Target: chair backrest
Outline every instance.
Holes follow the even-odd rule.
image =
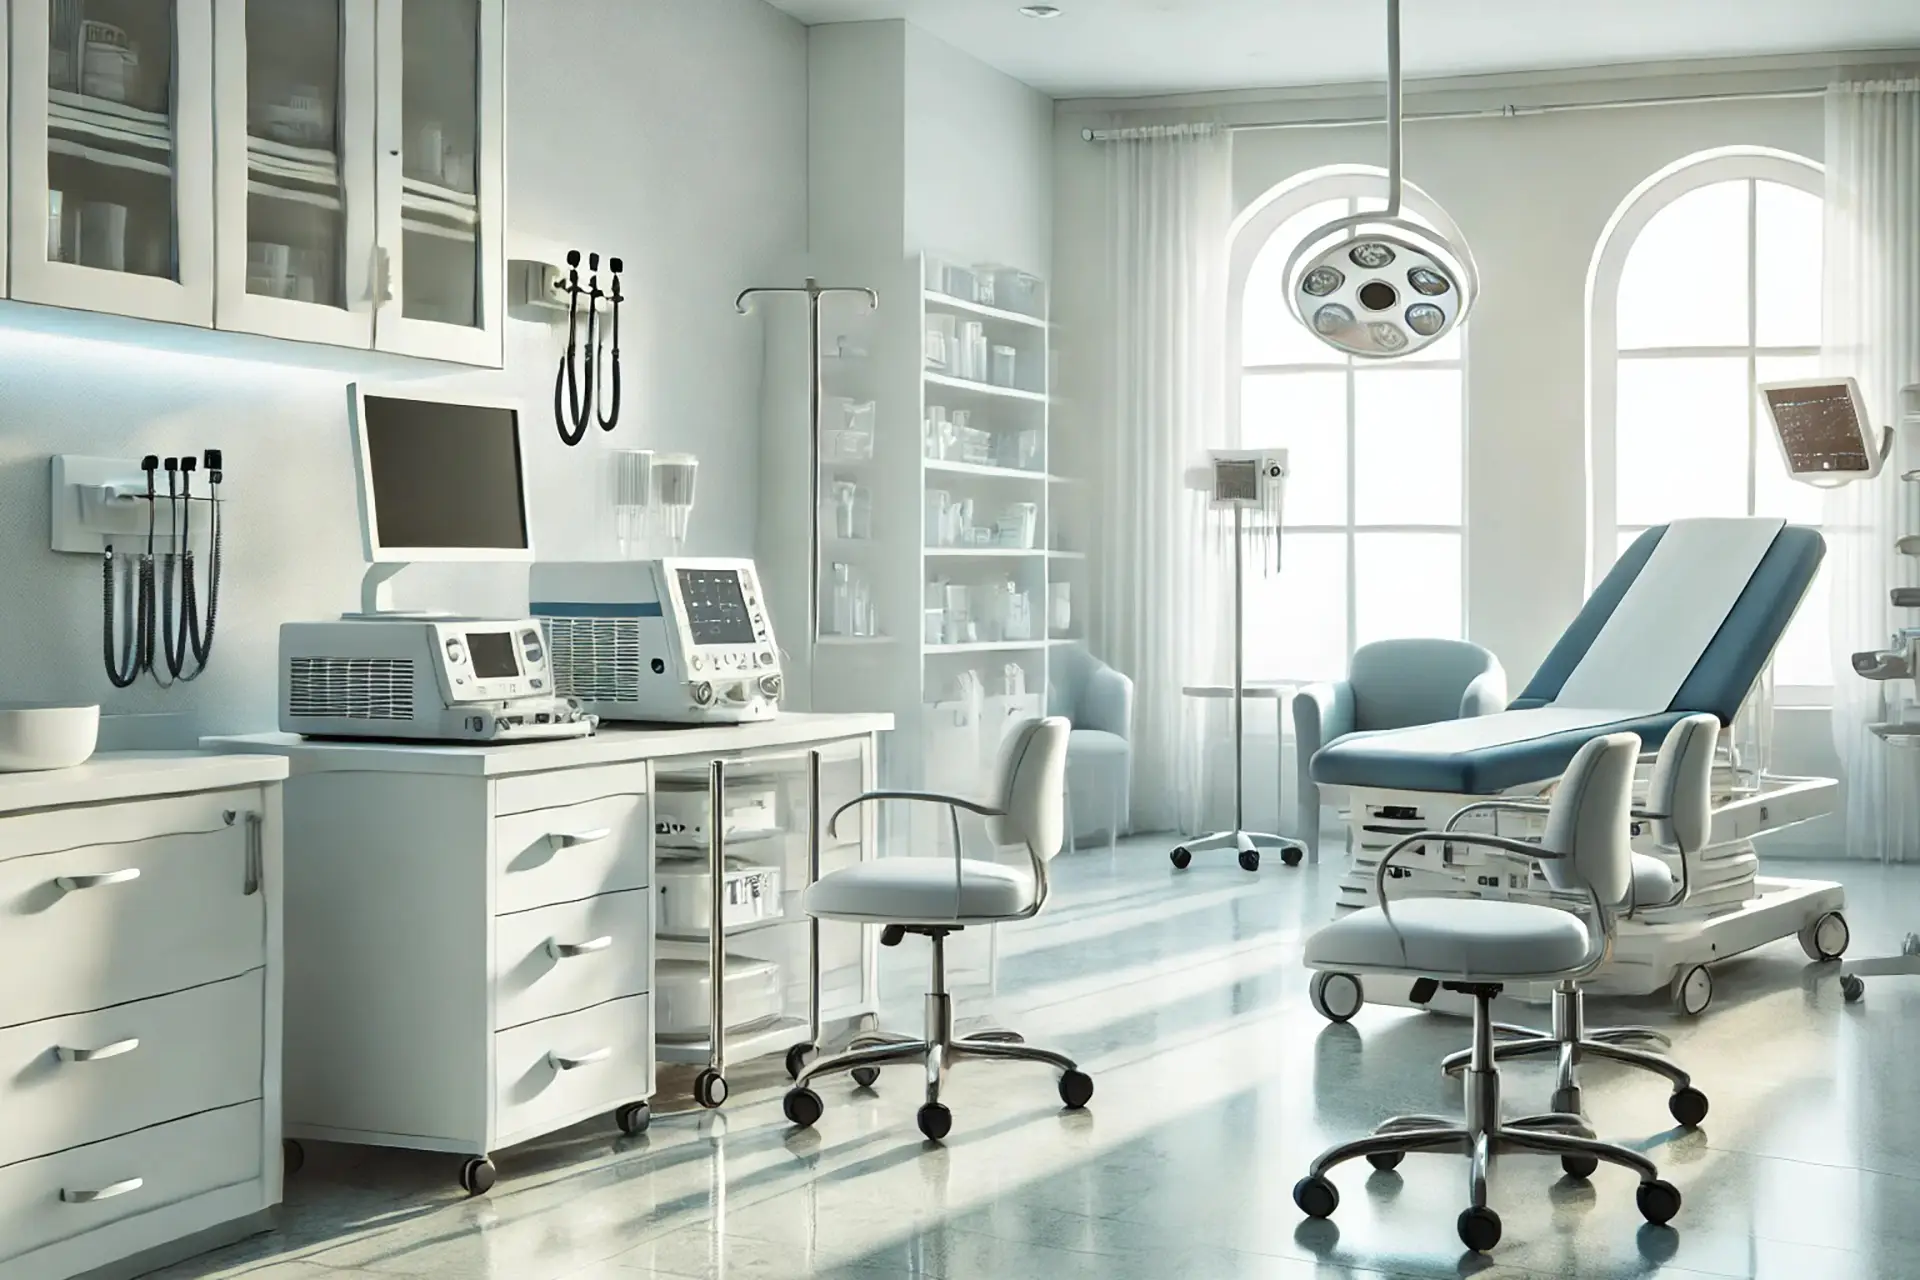
[[[1050,656],[1049,663],[1046,714],[1074,720],[1079,718],[1081,698],[1089,678],[1101,663],[1080,646],[1061,646]]]
[[[1543,860],[1541,869],[1555,890],[1576,890],[1589,886],[1604,905],[1623,904],[1631,884],[1632,858],[1629,822],[1633,778],[1641,741],[1634,733],[1618,733],[1591,739],[1574,756],[1553,795],[1542,842],[1543,847],[1565,856]]]
[[[1050,860],[1059,852],[1064,838],[1065,773],[1070,724],[1062,717],[1027,720],[1009,730],[1002,742],[996,762],[992,796],[1006,817],[987,819],[988,834],[997,846],[1024,844],[1037,859]]]
[[[1392,729],[1452,720],[1459,716],[1461,701],[1470,682],[1500,665],[1491,652],[1467,641],[1437,638],[1407,638],[1372,642],[1355,650],[1348,682],[1353,690],[1355,728],[1364,731]]]
[[[1670,729],[1659,750],[1651,776],[1648,795],[1648,809],[1669,816],[1654,820],[1654,836],[1660,845],[1693,854],[1702,850],[1708,841],[1712,816],[1711,784],[1714,755],[1721,728],[1716,715],[1702,713],[1686,717]]]

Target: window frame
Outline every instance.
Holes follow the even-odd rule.
[[[1254,366],[1244,363],[1244,314],[1247,286],[1254,264],[1282,225],[1309,207],[1327,201],[1385,197],[1388,173],[1368,165],[1334,165],[1301,172],[1269,189],[1237,217],[1229,234],[1227,438],[1235,448],[1241,443],[1244,380],[1249,376],[1339,372],[1344,378],[1346,417],[1345,523],[1341,524],[1285,524],[1282,539],[1297,534],[1341,534],[1345,550],[1345,652],[1349,665],[1358,642],[1358,536],[1364,534],[1452,534],[1457,538],[1460,562],[1460,634],[1469,633],[1469,593],[1467,544],[1470,485],[1467,462],[1470,457],[1467,370],[1470,354],[1469,325],[1460,326],[1460,355],[1451,359],[1361,360],[1327,349],[1327,359]],[[1386,373],[1451,370],[1459,373],[1461,438],[1460,517],[1458,523],[1357,523],[1358,452],[1356,374],[1362,371]],[[1457,225],[1439,204],[1413,183],[1405,183],[1403,205],[1455,244],[1466,243]],[[1281,678],[1304,683],[1302,676]]]
[[[1588,273],[1586,306],[1588,323],[1587,506],[1588,562],[1586,588],[1589,594],[1618,558],[1620,531],[1646,527],[1618,522],[1618,417],[1619,373],[1622,359],[1745,358],[1751,384],[1757,377],[1757,361],[1775,357],[1819,356],[1819,346],[1761,346],[1758,341],[1757,183],[1771,181],[1825,199],[1823,165],[1806,157],[1779,149],[1745,146],[1713,149],[1681,158],[1647,178],[1621,203],[1602,232]],[[1618,338],[1619,289],[1627,260],[1645,227],[1670,204],[1693,191],[1734,180],[1747,186],[1747,331],[1745,344],[1619,348]],[[1775,697],[1779,705],[1823,706],[1831,702],[1833,687],[1829,684],[1776,686]],[[1747,396],[1749,458],[1746,481],[1748,511],[1754,507],[1756,482],[1755,454],[1762,442],[1758,396]]]

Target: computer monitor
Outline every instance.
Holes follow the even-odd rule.
[[[1882,433],[1873,428],[1858,383],[1852,378],[1827,377],[1761,384],[1758,388],[1776,434],[1787,471],[1791,477],[1823,488],[1877,475],[1886,456]]]
[[[524,562],[533,559],[516,407],[512,403],[441,399],[410,392],[371,388],[355,383],[348,387],[364,552],[371,565],[425,562]]]

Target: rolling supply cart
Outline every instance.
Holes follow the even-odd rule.
[[[874,847],[871,816],[849,838],[828,847],[821,826],[823,795],[856,795],[872,786],[873,765],[865,752],[850,745],[791,755],[711,759],[702,772],[658,771],[654,831],[659,883],[656,918],[656,1054],[660,1062],[699,1066],[692,1093],[699,1106],[716,1109],[728,1099],[728,1066],[783,1050],[788,1077],[796,1077],[823,1041],[825,1023],[874,1017],[878,1006],[873,930],[865,925],[824,925],[803,912],[803,893],[821,874],[858,860]]]

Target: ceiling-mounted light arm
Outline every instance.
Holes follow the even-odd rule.
[[[1385,215],[1388,219],[1398,218],[1401,210],[1403,183],[1402,160],[1402,137],[1403,115],[1400,26],[1400,0],[1387,0],[1389,191]]]

